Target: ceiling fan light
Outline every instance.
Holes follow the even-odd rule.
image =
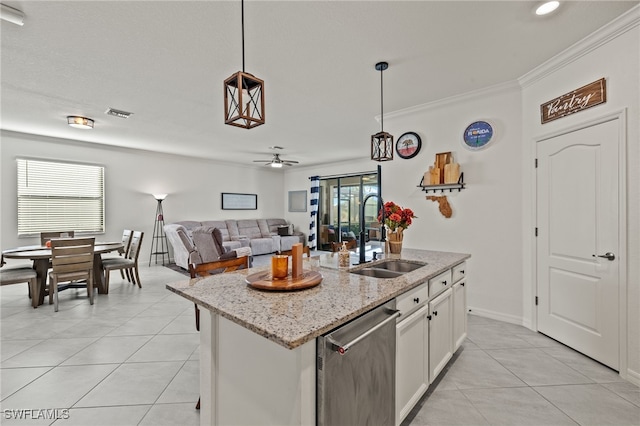
[[[94,126],[94,120],[85,117],[77,116],[67,116],[68,125],[75,128],[84,129],[92,129]]]
[[[273,162],[269,165],[271,165],[271,167],[276,168],[282,168],[283,166],[283,164],[278,162]]]
[[[535,13],[536,15],[541,16],[546,15],[554,11],[559,7],[560,3],[560,2],[555,0],[553,1],[547,1],[541,4],[536,8]]]

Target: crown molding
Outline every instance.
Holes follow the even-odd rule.
[[[521,89],[517,81],[513,80],[508,82],[502,83],[473,91],[465,93],[410,107],[388,113],[385,113],[385,119],[391,119],[442,107],[447,105],[458,104],[465,101],[469,101],[503,92],[511,91]],[[376,121],[380,122],[380,115],[375,116]]]
[[[584,56],[621,35],[636,27],[640,24],[640,4],[629,10],[609,23],[605,25],[537,67],[517,79],[522,88],[527,87]]]

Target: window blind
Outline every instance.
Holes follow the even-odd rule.
[[[73,230],[77,233],[103,233],[105,228],[104,219],[104,167],[91,165],[23,159],[17,159],[18,185],[18,232],[19,236],[37,234],[41,232]]]

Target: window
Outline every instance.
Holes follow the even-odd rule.
[[[78,233],[103,233],[105,228],[104,221],[104,167],[90,165],[22,159],[17,159],[18,180],[18,236],[33,235],[45,231],[73,230]]]

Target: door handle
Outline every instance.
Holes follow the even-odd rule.
[[[592,255],[592,257],[606,258],[607,259],[610,261],[611,261],[615,260],[615,256],[613,253],[609,252],[608,252],[603,255]]]
[[[345,355],[348,350],[354,345],[370,335],[371,334],[397,318],[402,314],[399,310],[389,310],[390,316],[351,341],[345,344],[342,344],[333,339],[331,335],[326,335],[326,340],[332,345],[332,349],[341,355]]]

